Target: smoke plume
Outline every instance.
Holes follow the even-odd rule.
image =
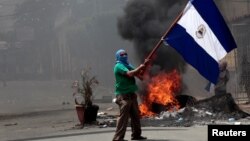
[[[175,18],[182,9],[186,1],[166,0],[128,0],[125,8],[124,9],[124,15],[118,18],[118,29],[119,33],[124,39],[132,41],[137,55],[138,55],[138,59],[142,62],[152,50],[157,43],[161,38]],[[165,45],[161,45],[161,46],[157,51],[154,57],[151,70],[151,74],[154,74],[160,71],[168,72],[176,69],[181,73],[185,72],[185,68],[186,64],[182,57],[171,47]]]

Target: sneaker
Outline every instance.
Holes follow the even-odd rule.
[[[137,137],[132,137],[131,140],[146,140],[148,138],[146,137],[141,136]]]

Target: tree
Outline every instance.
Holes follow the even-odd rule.
[[[29,59],[32,61],[30,64],[35,64],[33,68],[36,73],[43,76],[43,78],[49,78],[53,74],[60,77],[65,76],[60,73],[65,71],[63,66],[55,66],[61,62],[67,64],[60,59],[66,57],[59,56],[57,52],[60,52],[60,46],[57,42],[57,38],[56,23],[59,19],[63,17],[62,13],[70,9],[75,0],[43,0],[27,0],[17,5],[15,11],[16,15],[15,30],[19,36],[18,35],[16,39],[17,41],[21,40],[21,42],[29,42],[28,46],[29,46],[32,53],[31,54],[27,52],[27,56],[32,56],[33,59]],[[28,36],[22,33],[24,30],[26,33],[28,28],[30,32],[31,39],[27,39],[23,40],[19,39],[19,37],[23,38],[23,36]]]

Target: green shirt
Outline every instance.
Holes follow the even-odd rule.
[[[124,94],[133,93],[138,90],[138,88],[136,84],[135,79],[134,77],[130,77],[125,74],[129,71],[130,71],[126,66],[120,63],[118,63],[114,66],[115,82],[115,94],[117,95]]]

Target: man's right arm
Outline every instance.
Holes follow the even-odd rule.
[[[126,72],[127,76],[132,77],[134,76],[138,76],[139,72],[146,67],[144,66],[146,65],[142,64],[140,66],[133,70],[127,72],[127,74]],[[139,79],[141,79],[140,77]]]
[[[144,63],[142,64],[137,68],[138,70],[135,69],[135,71],[133,75],[134,76],[135,76],[141,80],[143,80],[143,75],[146,69],[146,68],[149,64],[151,60],[149,59],[145,59]]]

